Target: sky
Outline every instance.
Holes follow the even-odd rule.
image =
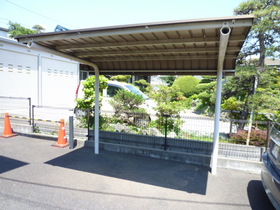
[[[155,22],[181,20],[203,18],[221,17],[234,15],[233,10],[241,3],[246,0],[0,0],[0,27],[4,28],[8,28],[8,21],[16,22],[27,28],[31,28],[37,24],[42,26],[47,30],[44,32],[52,32],[58,24],[69,29],[78,29],[131,24]]]

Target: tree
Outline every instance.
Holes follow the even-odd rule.
[[[146,81],[147,80],[142,79],[140,80],[138,80],[134,82],[136,86],[138,86],[142,92],[147,93],[151,92],[152,88],[151,84]]]
[[[251,30],[239,56],[239,64],[246,63],[246,59],[251,55],[259,55],[258,62],[255,62],[255,67],[254,71],[253,76],[246,78],[250,80],[250,86],[247,90],[246,99],[244,105],[242,114],[240,119],[246,120],[250,110],[250,121],[252,120],[257,103],[255,103],[256,101],[251,99],[256,97],[259,86],[262,82],[263,79],[262,75],[267,69],[264,62],[266,56],[279,56],[280,42],[280,22],[279,18],[280,8],[280,0],[249,0],[242,3],[234,11],[237,15],[252,14],[255,16],[255,19]],[[266,97],[274,97],[273,93],[271,96],[266,95]],[[270,101],[268,98],[264,99],[264,98],[260,100],[266,100]]]
[[[42,33],[45,29],[43,26],[39,25],[35,25],[31,28],[35,30],[37,34],[40,33]]]
[[[204,76],[202,80],[200,80],[199,84],[196,86],[194,91],[192,92],[196,95],[194,95],[191,97],[190,98],[194,99],[196,106],[195,110],[211,116],[214,114],[215,106],[215,101],[216,81],[216,77]]]
[[[162,80],[166,82],[166,83],[169,87],[172,86],[176,78],[176,76],[172,75],[168,75],[164,77],[161,77]]]
[[[131,75],[117,75],[113,76],[109,79],[114,80],[121,82],[128,82],[128,79],[132,78],[131,77]]]
[[[254,104],[256,113],[262,113],[262,114],[266,119],[274,121],[278,118],[280,118],[280,105],[279,107],[280,101],[280,75],[279,71],[275,68],[270,68],[266,66],[265,67],[265,71],[260,76],[260,82],[255,94],[250,98],[250,104]]]
[[[181,132],[180,127],[181,126],[183,122],[180,118],[180,111],[184,110],[183,100],[181,100],[183,97],[183,93],[181,92],[179,87],[175,85],[170,87],[164,85],[160,85],[162,86],[159,86],[159,90],[151,94],[151,98],[155,100],[158,106],[154,109],[158,112],[156,114],[158,118],[155,122],[157,128],[163,133],[164,133],[165,129],[165,121],[167,116],[167,132],[174,131],[177,135]]]
[[[280,10],[280,0],[249,0],[242,3],[234,10],[235,14],[239,15],[250,14],[254,14],[255,18],[252,28],[248,36],[248,38],[244,46],[240,57],[243,61],[247,56],[259,54],[260,55],[259,62],[259,66],[262,72],[263,70],[265,57],[275,55],[279,52],[280,48],[280,44],[279,40],[280,36],[280,20],[279,16]]]
[[[128,124],[129,125],[140,125],[142,121],[148,119],[148,115],[145,109],[140,107],[145,101],[145,99],[140,95],[136,94],[132,92],[121,89],[117,93],[110,102],[115,111],[114,116],[116,118],[120,121]]]
[[[256,66],[252,65],[245,65],[243,66],[237,66],[236,70],[236,74],[235,77],[231,77],[225,84],[223,88],[223,99],[224,103],[229,99],[233,97],[237,98],[240,102],[239,104],[240,106],[240,114],[238,115],[239,114],[232,115],[239,119],[246,120],[248,120],[247,119],[249,115],[249,105],[250,101],[249,100],[252,95],[253,95],[254,91],[254,86],[256,71]],[[245,124],[241,123],[238,127],[242,130]],[[224,105],[224,108],[227,109],[231,110],[229,106]],[[232,110],[235,111],[237,110]]]
[[[23,35],[35,34],[36,32],[37,31],[26,28],[22,26],[18,23],[10,21],[9,20],[8,26],[9,24],[9,33],[11,38],[14,38],[18,36]]]

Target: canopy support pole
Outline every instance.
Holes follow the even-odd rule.
[[[216,175],[217,173],[218,152],[219,142],[219,131],[220,123],[221,107],[222,87],[223,66],[227,47],[230,33],[230,28],[229,28],[227,23],[224,23],[224,24],[220,31],[220,35],[219,54],[218,60],[217,79],[217,87],[216,96],[215,111],[214,132],[213,147],[211,163],[211,171],[213,175]]]
[[[99,106],[99,89],[100,85],[99,76],[99,70],[98,66],[96,66],[94,67],[95,73],[95,111],[94,128],[94,143],[95,141],[94,152],[95,154],[99,154],[99,117],[100,113]]]

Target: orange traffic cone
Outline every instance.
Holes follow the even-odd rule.
[[[64,119],[61,119],[60,122],[60,127],[58,139],[57,143],[51,146],[62,148],[69,146],[68,141],[67,143],[66,133]]]
[[[9,117],[10,117],[8,112],[7,114],[6,112],[5,116],[4,131],[3,135],[1,136],[0,137],[7,138],[13,137],[17,135],[15,134],[14,134],[12,129],[11,126],[10,120]]]

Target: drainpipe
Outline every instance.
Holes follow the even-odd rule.
[[[219,132],[220,120],[221,106],[222,86],[223,66],[227,47],[231,29],[230,28],[226,22],[220,30],[220,39],[219,50],[218,59],[217,80],[217,89],[216,96],[215,111],[214,132],[213,147],[211,163],[211,171],[213,175],[216,175],[217,171],[218,152],[219,142]]]
[[[41,54],[38,54],[38,70],[37,81],[38,79],[37,84],[37,98],[38,96],[37,100],[37,104],[38,106],[42,106],[43,105],[42,103],[43,99],[42,92],[42,58]]]
[[[94,130],[95,136],[95,148],[94,150],[95,154],[99,154],[99,70],[98,66],[94,63],[90,62],[77,58],[73,56],[68,55],[64,53],[44,47],[35,43],[32,40],[27,43],[27,47],[43,51],[59,56],[70,59],[76,61],[80,63],[86,64],[93,67],[95,72],[96,80],[96,82],[95,87],[96,85],[95,94],[95,132]]]

